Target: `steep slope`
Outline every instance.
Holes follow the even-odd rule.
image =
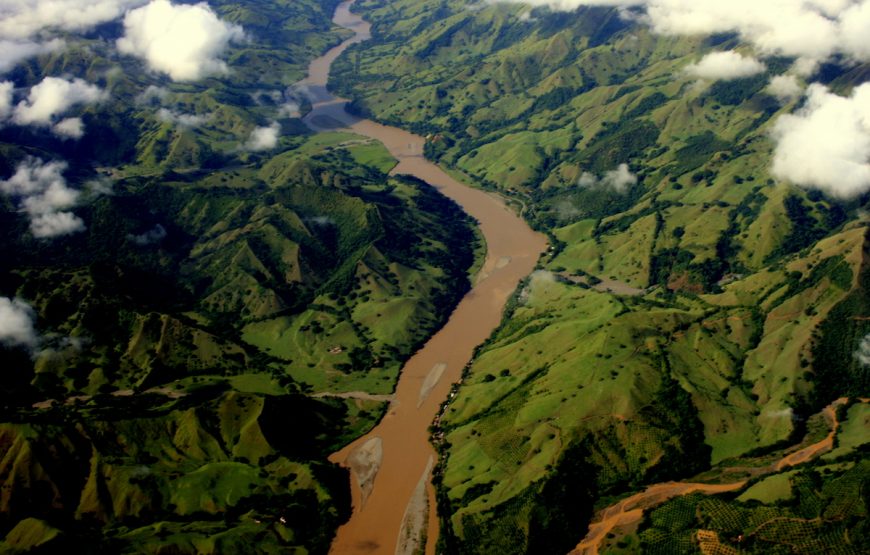
[[[99,494],[100,482],[117,472],[100,457],[119,457],[121,467],[146,468],[173,461],[182,467],[166,470],[174,479],[224,461],[243,474],[278,480],[257,458],[282,454],[297,465],[313,465],[330,476],[324,457],[379,418],[384,403],[351,399],[313,400],[301,393],[336,393],[361,390],[390,393],[401,364],[440,323],[468,286],[467,270],[473,260],[474,236],[462,211],[423,183],[384,176],[374,167],[350,165],[348,150],[314,153],[280,174],[287,182],[257,186],[252,169],[233,170],[246,187],[209,187],[201,181],[165,183],[139,177],[116,183],[114,195],[101,198],[80,212],[90,224],[87,232],[49,246],[20,233],[22,215],[7,214],[4,223],[13,239],[2,246],[4,258],[16,261],[3,270],[3,293],[29,301],[41,336],[38,351],[4,346],[3,409],[10,424],[6,434],[4,527],[10,528],[23,518],[47,519],[74,541],[82,541],[84,514],[95,513],[103,526],[123,522],[152,526],[155,518],[199,522],[194,509],[177,510],[176,495],[205,495],[211,487],[193,474],[181,493],[162,485],[132,494],[125,482]],[[246,435],[242,415],[217,404],[227,390],[248,392],[253,402],[275,407],[258,418],[272,433],[256,439],[250,455],[234,443],[210,438],[210,418],[232,418]],[[276,546],[295,541],[322,552],[346,504],[338,477],[317,498],[338,498],[330,516],[296,540],[278,534]],[[92,426],[121,427],[130,401],[144,410],[134,425],[147,427],[151,435],[112,435],[97,444]],[[204,501],[215,518],[253,501],[238,492],[220,500]],[[280,430],[288,418],[316,423],[304,431],[320,438],[297,441]],[[154,541],[147,528],[128,538],[122,530],[103,531],[125,548]],[[287,483],[289,493],[273,484],[265,495],[310,495]],[[53,492],[48,498],[30,491],[36,481]],[[319,491],[326,486],[317,473],[309,487]],[[87,511],[72,502],[80,497],[89,503]],[[33,453],[50,453],[51,460],[34,459]],[[282,162],[274,159],[266,168],[275,171]],[[144,455],[130,442],[149,446]],[[297,522],[289,526],[295,531],[307,528]]]
[[[708,51],[750,49],[735,36],[660,36],[602,6],[559,12],[513,4],[469,7],[463,2],[372,2],[359,3],[373,27],[374,40],[354,47],[337,66],[334,82],[363,114],[428,135],[427,155],[453,167],[481,186],[513,197],[530,222],[550,234],[554,249],[520,292],[497,333],[482,347],[439,421],[435,437],[444,457],[438,478],[446,549],[466,552],[553,553],[570,551],[585,534],[584,526],[607,499],[664,480],[688,478],[704,470],[725,468],[737,457],[772,452],[799,442],[806,418],[840,396],[867,396],[866,366],[854,355],[866,333],[867,231],[863,197],[846,202],[775,180],[769,169],[774,146],[769,134],[777,118],[798,108],[796,102],[780,102],[764,89],[771,76],[784,73],[793,60],[769,56],[764,74],[729,81],[699,82],[684,69]],[[846,95],[867,66],[829,65],[808,80],[821,80]]]
[[[350,513],[346,474],[327,462],[326,456],[370,428],[383,413],[401,365],[443,321],[469,286],[469,271],[480,249],[470,219],[424,182],[387,175],[396,163],[383,146],[349,133],[311,134],[299,118],[307,109],[305,95],[290,86],[301,78],[309,61],[348,34],[329,22],[337,2],[212,2],[218,18],[244,26],[246,39],[227,48],[228,72],[193,81],[173,81],[114,48],[122,29],[117,22],[65,36],[62,47],[28,60],[7,73],[19,99],[46,77],[81,78],[101,89],[99,102],[73,106],[66,114],[82,119],[83,138],[58,137],[49,127],[6,121],[0,130],[0,234],[0,300],[17,312],[29,335],[0,335],[0,540],[0,552],[48,551],[158,553],[295,552],[325,553],[337,526]],[[70,211],[46,213],[74,227],[50,237],[38,234],[34,222],[52,202]],[[357,399],[360,389],[379,394]]]

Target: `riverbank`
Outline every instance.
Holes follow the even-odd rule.
[[[348,523],[340,527],[332,546],[333,553],[410,553],[424,544],[426,553],[433,553],[438,531],[434,494],[431,482],[431,468],[436,456],[430,443],[428,430],[452,384],[458,380],[475,347],[484,341],[500,322],[505,304],[523,277],[531,273],[546,248],[546,237],[534,231],[497,196],[470,187],[458,181],[423,156],[424,138],[400,129],[352,116],[345,111],[347,100],[333,97],[326,88],[332,62],[353,44],[370,38],[370,25],[351,12],[352,0],[338,6],[333,20],[336,24],[354,31],[355,35],[311,63],[308,77],[297,86],[311,101],[312,109],[304,121],[315,131],[343,129],[380,141],[399,162],[391,173],[409,175],[422,180],[456,202],[477,221],[487,246],[486,258],[474,287],[460,302],[445,325],[406,364],[401,373],[389,411],[377,427],[330,457],[331,461],[356,469],[352,474],[353,513]]]

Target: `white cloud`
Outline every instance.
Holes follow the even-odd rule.
[[[78,78],[71,80],[54,77],[46,77],[38,84],[31,88],[27,99],[19,103],[14,110],[13,120],[19,124],[49,125],[54,117],[64,112],[75,105],[95,103],[105,98],[106,94],[103,90]]]
[[[772,78],[766,90],[770,94],[774,96],[783,103],[789,102],[801,96],[803,88],[795,75],[779,75]]]
[[[158,104],[164,101],[169,94],[169,90],[164,87],[149,85],[143,92],[136,97],[136,102],[140,104]]]
[[[157,111],[156,115],[159,120],[164,122],[171,123],[185,127],[197,127],[204,124],[211,118],[211,114],[202,115],[192,114],[179,112],[165,108],[161,108]]]
[[[88,197],[92,199],[103,195],[110,196],[114,194],[113,188],[113,182],[110,178],[103,176],[85,182],[84,189]]]
[[[619,165],[616,169],[605,173],[602,182],[605,186],[609,187],[619,192],[624,192],[629,187],[637,183],[637,177],[633,174],[630,171],[627,164],[624,163]]]
[[[580,187],[587,188],[596,186],[600,183],[598,177],[593,174],[589,172],[584,172],[579,178],[577,183]]]
[[[817,61],[824,60],[838,53],[863,61],[870,61],[870,43],[866,40],[870,32],[870,0],[601,0],[515,0],[532,5],[547,5],[555,9],[568,10],[584,5],[615,6],[638,6],[646,9],[644,20],[658,33],[674,35],[687,35],[735,32],[765,54],[779,54]]]
[[[298,118],[301,114],[300,107],[299,103],[293,100],[288,100],[282,104],[279,109],[279,116],[286,116],[292,118]]]
[[[765,419],[787,419],[792,420],[794,417],[794,412],[792,408],[788,407],[782,409],[766,411],[761,414],[758,418]]]
[[[842,97],[834,94],[821,84],[813,84],[808,87],[806,104],[794,114],[783,115],[776,122],[772,134],[776,143],[772,171],[774,175],[801,186],[818,188],[836,197],[851,198],[870,190],[870,82],[855,88],[850,97]]]
[[[608,188],[620,193],[626,192],[629,187],[637,183],[637,178],[629,169],[628,164],[622,163],[616,169],[606,172],[600,179],[593,174],[585,171],[578,180],[577,184],[581,187],[588,188],[593,187]]]
[[[335,219],[331,217],[327,216],[315,216],[304,219],[305,222],[320,226],[333,226],[337,225]]]
[[[66,163],[57,161],[47,163],[37,158],[29,158],[19,164],[15,173],[7,180],[0,181],[0,192],[18,198],[22,210],[30,216],[31,231],[36,238],[48,238],[75,233],[85,229],[84,222],[77,216],[65,210],[74,206],[79,198],[80,192],[68,186],[62,174],[67,167]]]
[[[733,80],[752,76],[766,71],[766,66],[751,56],[747,57],[732,51],[714,52],[706,55],[699,62],[689,65],[686,69],[687,73],[698,78],[714,80]]]
[[[0,38],[9,39],[20,39],[30,37],[44,30],[79,31],[89,29],[99,24],[117,19],[129,8],[143,4],[146,0],[3,0],[0,4]]]
[[[117,41],[118,49],[123,53],[143,58],[152,69],[168,74],[175,81],[189,81],[213,74],[225,74],[228,70],[225,62],[219,59],[231,41],[240,41],[245,37],[241,27],[221,21],[206,3],[191,5],[175,5],[166,0],[153,0],[149,5],[129,11],[124,18],[125,35]]]
[[[870,42],[868,38],[870,34],[870,2],[866,1],[853,5],[846,10],[840,20],[839,38],[843,45],[843,51],[858,59],[866,61],[870,59]]]
[[[858,350],[854,354],[855,358],[863,365],[870,366],[870,333],[861,339]]]
[[[34,216],[31,221],[31,231],[36,238],[51,238],[65,235],[69,235],[83,231],[85,228],[84,222],[77,216],[70,212],[51,212]]]
[[[84,125],[82,119],[75,117],[77,118],[65,118],[53,126],[52,131],[56,135],[65,139],[80,139],[84,134]]]
[[[12,108],[14,88],[14,83],[7,81],[0,82],[0,121],[6,118],[11,114]]]
[[[258,127],[253,130],[245,146],[248,151],[261,151],[273,149],[277,146],[281,126],[276,122],[273,123],[265,127]]]
[[[29,58],[56,50],[64,46],[64,41],[57,39],[42,43],[29,40],[8,40],[0,39],[0,73],[5,73],[22,61]]]
[[[34,323],[35,316],[32,308],[26,303],[19,299],[11,299],[7,297],[0,297],[0,343],[7,345],[33,347],[37,344],[38,338]]]
[[[66,163],[56,161],[47,163],[37,158],[30,158],[20,163],[15,174],[7,180],[0,181],[0,190],[8,195],[29,196],[39,193],[48,188],[52,183],[57,182],[65,183],[62,173],[67,167]]]
[[[52,181],[49,186],[40,193],[23,199],[21,203],[26,212],[35,216],[49,214],[59,210],[69,208],[75,205],[80,192],[70,188],[62,181]]]
[[[126,237],[130,240],[137,245],[144,246],[162,241],[167,235],[167,231],[161,224],[157,224],[154,228],[150,229],[143,233],[135,235],[131,234]]]
[[[532,285],[540,283],[553,283],[557,280],[555,274],[547,270],[535,270],[530,276],[530,281]]]

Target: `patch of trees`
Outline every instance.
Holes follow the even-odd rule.
[[[844,222],[846,218],[845,211],[838,204],[832,204],[829,208],[820,202],[815,203],[815,208],[822,213],[822,220],[817,219],[810,208],[799,195],[789,195],[784,199],[783,204],[791,224],[790,231],[777,248],[768,257],[768,262],[782,256],[797,252],[815,243]]]
[[[628,161],[641,155],[646,149],[655,145],[660,133],[659,129],[653,122],[641,119],[636,119],[610,124],[594,137],[587,148],[579,155],[578,164],[597,174],[612,170],[615,163]]]
[[[568,447],[562,454],[551,474],[541,485],[529,514],[529,524],[526,554],[561,554],[569,552],[585,535],[586,525],[591,521],[594,510],[594,501],[597,496],[597,469],[589,460],[589,447],[582,441]]]
[[[709,161],[712,155],[729,147],[729,143],[721,139],[714,133],[708,130],[703,133],[691,137],[686,141],[686,145],[676,151],[675,156],[676,160],[674,164],[670,169],[671,174],[677,176],[693,171]],[[703,174],[702,178],[709,176],[707,174]],[[693,177],[693,182],[697,182],[702,179],[696,181]]]
[[[711,86],[708,92],[708,97],[722,105],[729,106],[734,106],[739,105],[761,91],[766,85],[768,81],[768,77],[767,73],[763,73],[756,76],[741,79],[729,80],[718,80]]]
[[[624,118],[627,119],[632,119],[643,116],[666,103],[670,99],[665,95],[658,91],[645,97],[632,109],[625,113]]]
[[[870,332],[870,321],[855,319],[870,314],[870,266],[865,262],[860,271],[858,286],[833,308],[814,336],[812,366],[816,376],[813,397],[814,408],[819,408],[840,396],[861,397],[870,397],[870,366],[864,364],[855,354],[861,346],[862,341]],[[865,243],[864,260],[870,254]]]
[[[667,463],[658,465],[653,473],[646,477],[651,481],[657,481],[682,475],[689,475],[704,470],[709,466],[711,451],[711,447],[705,443],[704,427],[699,417],[699,413],[693,402],[690,394],[670,375],[669,364],[665,364],[660,388],[656,393],[655,401],[659,409],[658,414],[664,417],[665,427],[672,436],[679,439],[680,453],[672,453],[673,459]]]

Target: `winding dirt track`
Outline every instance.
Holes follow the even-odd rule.
[[[609,507],[602,512],[600,519],[591,525],[586,537],[577,546],[571,553],[579,555],[597,555],[601,544],[611,530],[617,526],[631,524],[640,520],[645,510],[662,503],[674,497],[699,492],[710,494],[727,492],[737,490],[744,486],[746,482],[739,482],[730,484],[716,485],[693,483],[669,482],[650,486],[645,490],[621,501]]]
[[[644,511],[677,496],[698,492],[709,494],[713,494],[739,490],[745,485],[746,481],[724,484],[711,484],[676,482],[667,482],[650,486],[644,491],[631,496],[603,510],[597,520],[591,524],[586,536],[569,555],[598,555],[602,542],[615,527],[637,523],[642,518]],[[831,431],[825,439],[787,455],[772,465],[761,475],[780,471],[786,468],[804,463],[833,448],[833,440],[839,426],[839,422],[836,415],[836,407],[848,401],[844,397],[835,401],[823,410],[831,425]]]
[[[304,121],[314,130],[348,129],[358,134],[380,141],[399,162],[392,173],[412,175],[431,185],[456,202],[477,221],[487,244],[487,257],[480,275],[473,288],[462,300],[445,325],[403,368],[390,409],[380,424],[369,433],[331,456],[329,460],[351,467],[353,512],[349,522],[340,527],[330,550],[337,554],[372,553],[412,553],[426,539],[425,553],[432,554],[438,534],[434,492],[430,482],[430,469],[437,456],[429,443],[428,429],[452,384],[460,379],[462,370],[471,357],[474,348],[486,339],[500,322],[505,303],[522,278],[530,273],[546,247],[546,238],[532,230],[497,197],[461,184],[423,157],[424,138],[402,130],[351,116],[345,112],[346,100],[333,97],[326,88],[331,63],[352,44],[370,38],[370,25],[350,12],[351,0],[338,6],[333,22],[355,32],[354,36],[311,63],[308,77],[297,85],[297,89],[308,96],[314,106]],[[359,481],[364,481],[368,491],[364,500]]]

